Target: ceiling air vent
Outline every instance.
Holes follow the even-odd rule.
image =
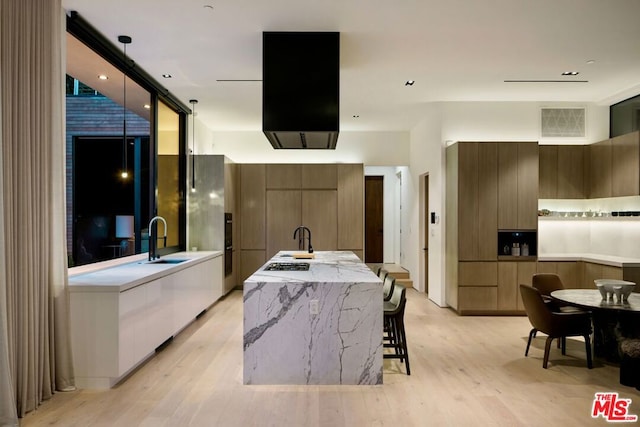
[[[585,108],[541,108],[541,138],[568,138],[585,137],[585,117],[586,113]]]

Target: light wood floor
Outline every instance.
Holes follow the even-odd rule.
[[[82,390],[56,395],[22,420],[21,426],[290,426],[566,426],[607,425],[602,418],[592,419],[590,415],[595,392],[613,391],[633,400],[630,413],[640,415],[640,392],[618,384],[618,368],[596,361],[593,370],[586,369],[584,342],[568,339],[566,357],[553,345],[548,370],[542,368],[544,334],[539,334],[527,359],[523,355],[530,326],[526,317],[460,317],[450,310],[440,308],[415,291],[411,289],[405,315],[412,375],[405,375],[404,366],[395,360],[384,360],[384,386],[246,386],[242,384],[242,293],[236,290],[216,304],[182,333],[163,351],[157,354],[126,380],[111,390]]]

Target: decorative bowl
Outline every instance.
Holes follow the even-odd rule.
[[[594,281],[604,300],[613,300],[614,295],[618,302],[621,303],[627,300],[629,296],[634,289],[636,284],[632,282],[622,280],[610,279],[596,279]]]

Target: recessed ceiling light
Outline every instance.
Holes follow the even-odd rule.
[[[577,71],[566,71],[561,74],[564,76],[574,76],[579,74],[579,72]]]
[[[106,80],[109,78],[107,77],[109,76],[102,74],[97,77],[101,80]]]
[[[204,8],[208,9],[213,10],[213,6],[208,4],[204,4],[206,5],[203,5],[203,9]]]
[[[150,109],[150,105],[148,104],[144,104],[143,108],[144,107],[146,109]]]
[[[351,117],[355,118],[359,118],[361,116],[357,115],[354,115]]]
[[[590,65],[595,63],[596,61],[592,59],[588,60],[585,62]]]
[[[172,78],[171,74],[166,73],[161,75],[163,76],[161,77],[166,78]]]
[[[408,80],[405,82],[405,86],[411,86],[416,82],[413,80]]]

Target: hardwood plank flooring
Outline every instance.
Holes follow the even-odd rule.
[[[234,291],[210,308],[207,313],[184,330],[169,345],[117,386],[109,390],[81,390],[58,394],[21,420],[21,426],[273,426],[578,426],[608,424],[603,418],[591,419],[592,404],[595,392],[618,392],[621,397],[633,399],[629,413],[640,415],[640,391],[618,383],[618,368],[595,359],[593,370],[587,370],[583,341],[568,338],[566,357],[553,344],[548,370],[542,368],[545,335],[541,334],[534,340],[528,358],[523,355],[530,326],[527,317],[460,317],[448,309],[439,308],[415,290],[409,290],[405,317],[412,375],[406,376],[404,365],[397,360],[384,360],[384,386],[246,386],[242,384],[242,292]]]

